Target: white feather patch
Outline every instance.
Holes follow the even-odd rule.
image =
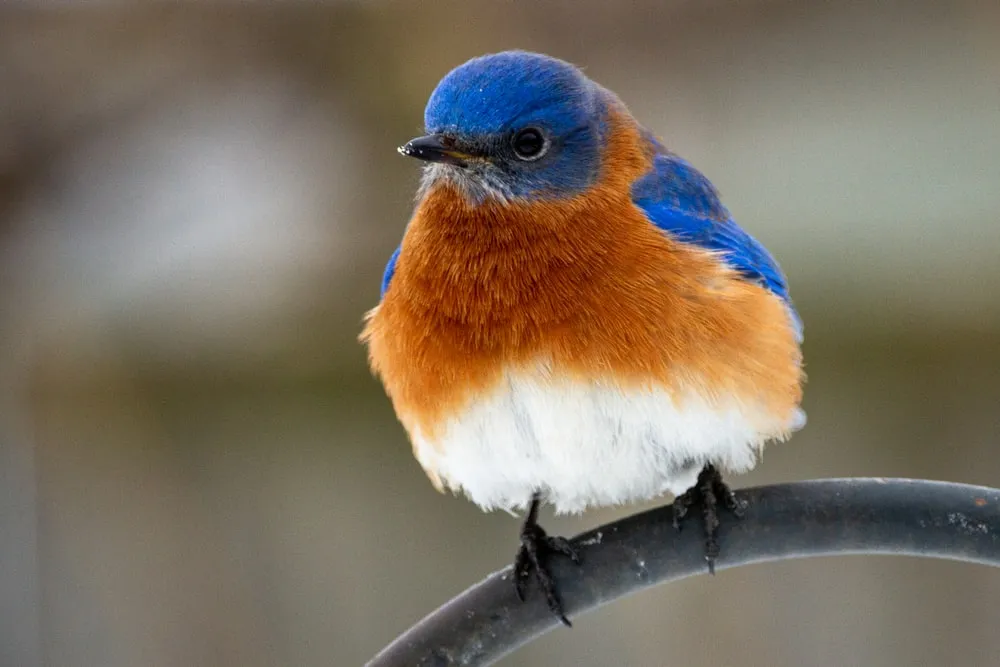
[[[492,395],[477,401],[451,421],[433,443],[419,433],[413,433],[416,455],[422,466],[453,490],[460,490],[483,509],[524,509],[534,492],[541,492],[558,513],[576,513],[590,506],[616,505],[650,499],[666,492],[680,494],[693,484],[701,468],[709,462],[735,474],[752,469],[766,440],[784,437],[804,423],[804,413],[798,410],[792,415],[771,415],[760,405],[723,397],[710,400],[694,392],[680,393],[675,401],[665,390],[624,391],[609,383],[571,383],[552,379],[543,374],[508,376]]]

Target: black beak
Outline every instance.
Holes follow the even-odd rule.
[[[397,149],[400,154],[426,161],[446,163],[461,166],[466,166],[468,158],[472,156],[455,148],[453,139],[445,135],[439,134],[433,134],[413,139]]]

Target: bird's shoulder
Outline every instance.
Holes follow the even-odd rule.
[[[380,294],[380,298],[384,298],[386,292],[395,272],[397,262],[403,245],[399,244],[390,257],[384,270],[381,283]]]
[[[764,246],[738,225],[723,204],[716,189],[706,176],[684,159],[666,149],[654,136],[646,134],[653,149],[652,168],[632,184],[632,201],[653,224],[678,242],[690,244],[719,253],[723,261],[735,270],[745,279],[757,282],[785,301],[794,316],[786,278],[777,262]]]

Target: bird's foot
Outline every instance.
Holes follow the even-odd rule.
[[[579,555],[566,538],[549,536],[537,523],[537,513],[540,500],[537,495],[533,498],[529,512],[522,527],[520,537],[521,545],[516,556],[514,566],[514,585],[517,596],[523,602],[525,598],[527,580],[533,574],[541,590],[545,596],[548,608],[567,627],[572,626],[565,614],[555,581],[548,568],[549,555],[560,554],[571,559],[575,563],[580,563]]]
[[[730,512],[737,517],[742,517],[746,508],[746,502],[738,499],[730,488],[723,480],[720,472],[713,465],[708,464],[701,471],[694,486],[681,495],[675,498],[673,505],[673,526],[679,530],[691,507],[697,504],[701,504],[703,525],[705,533],[705,557],[710,574],[715,573],[715,562],[720,552],[718,537],[719,520],[717,507],[720,503]]]

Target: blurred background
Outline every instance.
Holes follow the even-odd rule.
[[[544,51],[585,66],[589,75],[619,93],[640,119],[714,180],[737,219],[770,247],[786,269],[806,325],[808,427],[789,443],[770,448],[761,467],[737,485],[848,475],[915,476],[1000,486],[1000,3],[990,0],[823,3],[784,1],[497,2],[457,0],[426,3],[370,2],[182,3],[8,2],[0,14],[0,665],[31,667],[357,665],[444,600],[512,560],[519,522],[434,491],[421,472],[356,339],[363,313],[377,302],[382,266],[404,232],[419,168],[394,148],[420,131],[423,105],[439,77],[471,56],[516,47]],[[1000,660],[1000,573],[979,567],[915,559],[850,557],[755,566],[649,590],[580,618],[507,659],[504,665],[996,665]],[[626,508],[544,521],[568,535],[637,510]]]

